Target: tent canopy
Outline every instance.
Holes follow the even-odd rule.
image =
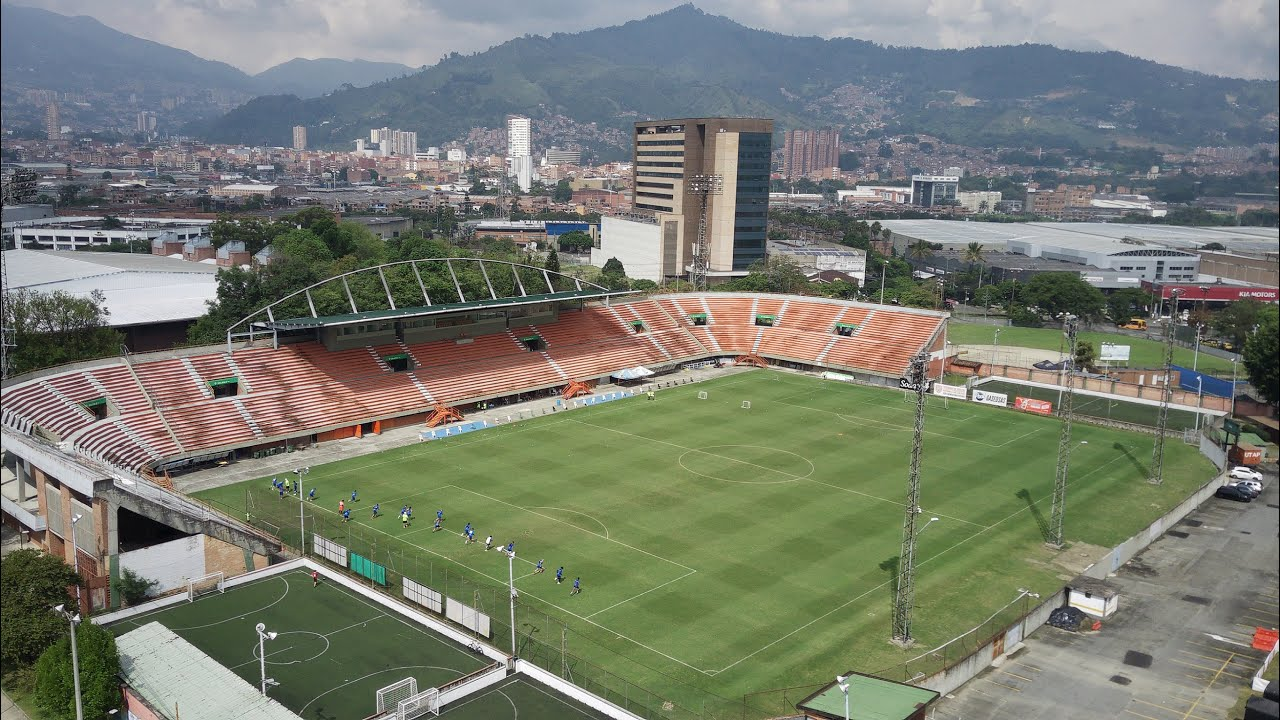
[[[634,380],[646,378],[654,375],[654,372],[642,366],[638,366],[621,370],[612,374],[612,377],[621,380]]]

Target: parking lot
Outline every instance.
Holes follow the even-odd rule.
[[[1097,633],[1073,633],[1046,626],[1027,639],[1025,648],[941,701],[931,717],[941,720],[1056,720],[1067,717],[1128,718],[1132,720],[1222,720],[1266,655],[1250,646],[1255,627],[1280,626],[1276,592],[1280,579],[1280,490],[1272,473],[1261,496],[1248,505],[1213,497],[1120,570],[1111,581],[1120,587],[1120,609]]]

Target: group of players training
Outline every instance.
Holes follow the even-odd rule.
[[[272,487],[278,492],[281,499],[287,494],[296,494],[301,487],[288,477],[283,480],[272,478]],[[349,502],[340,498],[338,505],[338,513],[343,522],[350,522],[351,506],[358,501],[358,491],[352,490]],[[409,528],[413,519],[413,509],[411,505],[404,505],[397,514],[404,528]],[[475,544],[475,530],[469,521],[461,533],[465,544]],[[443,530],[444,516],[443,509],[438,509],[432,528],[433,532]],[[515,558],[515,541],[509,541],[505,547],[500,548],[503,553]],[[564,566],[559,566],[554,577],[557,584],[564,584]],[[581,593],[580,577],[575,577],[570,596]],[[380,503],[375,503],[372,507],[371,519],[381,518]],[[544,559],[538,559],[533,574],[545,573]],[[486,536],[485,545],[486,552],[493,548],[493,535]],[[315,501],[316,491],[313,486],[306,497],[310,501]]]

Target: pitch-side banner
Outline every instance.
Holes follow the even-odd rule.
[[[1018,396],[1014,400],[1014,407],[1019,410],[1042,415],[1052,415],[1052,402]]]
[[[972,398],[974,402],[1002,407],[1007,407],[1008,403],[1008,394],[991,392],[974,388]]]
[[[931,385],[933,394],[947,398],[962,400],[967,400],[967,388],[964,386],[954,386],[935,382]]]

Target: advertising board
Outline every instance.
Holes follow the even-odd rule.
[[[1019,410],[1036,414],[1045,415],[1052,415],[1052,402],[1018,396],[1014,400],[1014,407]]]
[[[1008,403],[1008,394],[991,392],[975,388],[972,395],[972,399],[974,402],[1002,407],[1007,407]]]
[[[1122,361],[1126,362],[1130,360],[1130,356],[1131,346],[1108,343],[1102,343],[1100,353],[1099,360],[1104,362],[1115,361]]]
[[[950,399],[967,400],[967,388],[964,386],[956,386],[935,382],[931,385],[933,394]]]

